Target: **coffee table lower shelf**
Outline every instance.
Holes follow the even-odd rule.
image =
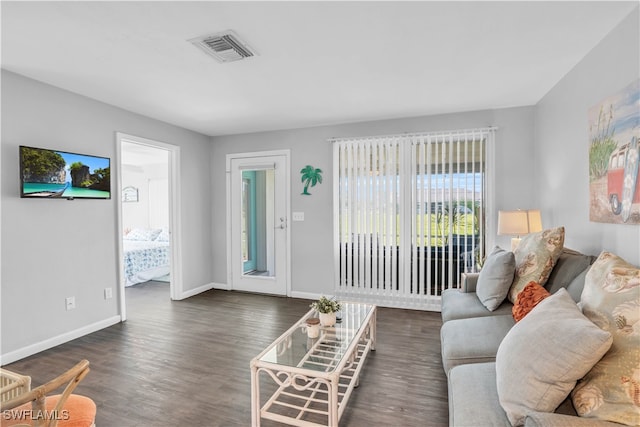
[[[356,359],[338,376],[337,389],[332,379],[328,379],[281,371],[276,373],[264,368],[258,369],[269,372],[279,388],[261,409],[261,417],[295,426],[318,426],[333,425],[333,423],[322,423],[321,418],[331,421],[333,414],[337,412],[336,426],[341,417],[347,402],[353,390],[358,384],[358,379],[362,364],[372,345],[368,342],[364,345],[358,345]],[[330,402],[333,390],[337,390],[337,404],[333,408]],[[297,412],[296,417],[284,413]],[[318,422],[308,421],[317,418]]]

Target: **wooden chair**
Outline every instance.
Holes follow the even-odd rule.
[[[82,360],[72,368],[50,381],[29,391],[18,394],[6,401],[0,402],[0,408],[3,412],[0,416],[0,427],[14,426],[47,427],[82,426],[94,426],[96,410],[95,403],[89,398],[72,393],[79,383],[89,372],[89,364],[88,360]],[[62,394],[50,396],[50,393],[60,388],[66,384]]]
[[[23,393],[30,391],[31,377],[19,374],[0,368],[0,405],[18,396]]]

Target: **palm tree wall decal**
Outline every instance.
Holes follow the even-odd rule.
[[[308,191],[309,186],[313,187],[318,183],[322,183],[322,170],[318,168],[314,168],[312,165],[307,165],[300,171],[302,175],[301,180],[304,184],[304,189],[301,195],[312,195]]]

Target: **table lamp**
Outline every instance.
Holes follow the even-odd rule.
[[[520,242],[522,236],[534,232],[542,231],[541,215],[540,210],[515,210],[513,211],[499,211],[498,220],[498,235],[512,235],[511,244],[511,252],[515,251]]]

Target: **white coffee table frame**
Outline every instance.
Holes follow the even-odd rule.
[[[375,350],[376,338],[376,305],[371,305],[354,303],[354,305],[371,307],[369,311],[360,324],[344,352],[337,354],[333,350],[337,344],[345,345],[340,340],[340,330],[330,327],[322,327],[320,339],[315,340],[300,362],[295,367],[271,362],[260,359],[275,348],[277,352],[291,345],[292,335],[302,328],[307,318],[314,316],[316,311],[311,310],[250,362],[251,373],[252,426],[259,427],[262,418],[297,426],[316,426],[325,425],[303,419],[311,414],[326,416],[327,425],[336,427],[354,388],[358,386],[359,375],[367,356],[371,350]],[[260,375],[264,371],[275,383],[278,388],[262,407],[260,401]],[[298,413],[293,417],[271,410],[279,406]],[[304,364],[314,364],[319,370],[304,368]],[[291,403],[292,399],[300,403]]]

